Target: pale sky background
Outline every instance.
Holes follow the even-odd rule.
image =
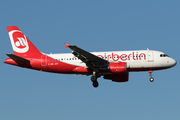
[[[4,54],[9,53],[13,53],[6,26],[18,26],[20,30],[24,33],[39,50],[44,53],[68,53],[72,50],[65,48],[64,42],[75,45],[89,52],[100,51],[143,50],[148,49],[162,51],[179,62],[180,58],[179,54],[180,26],[180,0],[152,0],[148,1],[142,0],[93,0],[89,1],[85,0],[69,0],[63,1],[59,0],[43,1],[33,0],[29,1],[19,0],[5,0],[0,2],[0,60],[1,74],[0,85],[0,120],[136,120],[176,120],[180,119],[180,87],[179,64],[170,69],[159,71],[154,71],[152,76],[156,79],[152,84],[149,80],[149,76],[148,72],[136,72],[130,73],[129,82],[123,83],[118,83],[103,79],[102,77],[98,79],[100,85],[97,89],[93,88],[90,76],[68,75],[42,72],[28,69],[21,68],[3,63],[4,59],[9,58]]]

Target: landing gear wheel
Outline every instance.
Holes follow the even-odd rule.
[[[153,83],[154,79],[152,76],[152,70],[149,70],[149,72],[150,79],[149,79],[151,83],[152,81]]]
[[[97,83],[97,77],[93,75],[91,78],[92,83],[93,82],[96,81]]]
[[[93,87],[97,88],[99,85],[100,84],[96,81],[93,82]]]
[[[154,80],[154,78],[152,76],[150,79],[150,82],[153,82]]]
[[[91,75],[91,79],[93,87],[97,88],[99,85],[98,81],[97,80],[98,77],[101,77],[96,75],[95,74],[94,72],[92,77]]]

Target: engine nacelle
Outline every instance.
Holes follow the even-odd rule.
[[[109,63],[109,71],[113,73],[126,73],[127,72],[127,68],[126,65],[127,67],[126,62],[118,62],[116,63]]]
[[[129,77],[129,73],[128,72],[123,74],[118,74],[106,75],[105,74],[104,79],[109,79],[113,81],[114,82],[127,82]]]

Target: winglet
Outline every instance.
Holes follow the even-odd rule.
[[[66,48],[70,46],[69,44],[65,43],[64,43],[66,46]]]

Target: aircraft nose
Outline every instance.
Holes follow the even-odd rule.
[[[171,61],[172,67],[176,65],[177,64],[176,60],[172,59]]]

